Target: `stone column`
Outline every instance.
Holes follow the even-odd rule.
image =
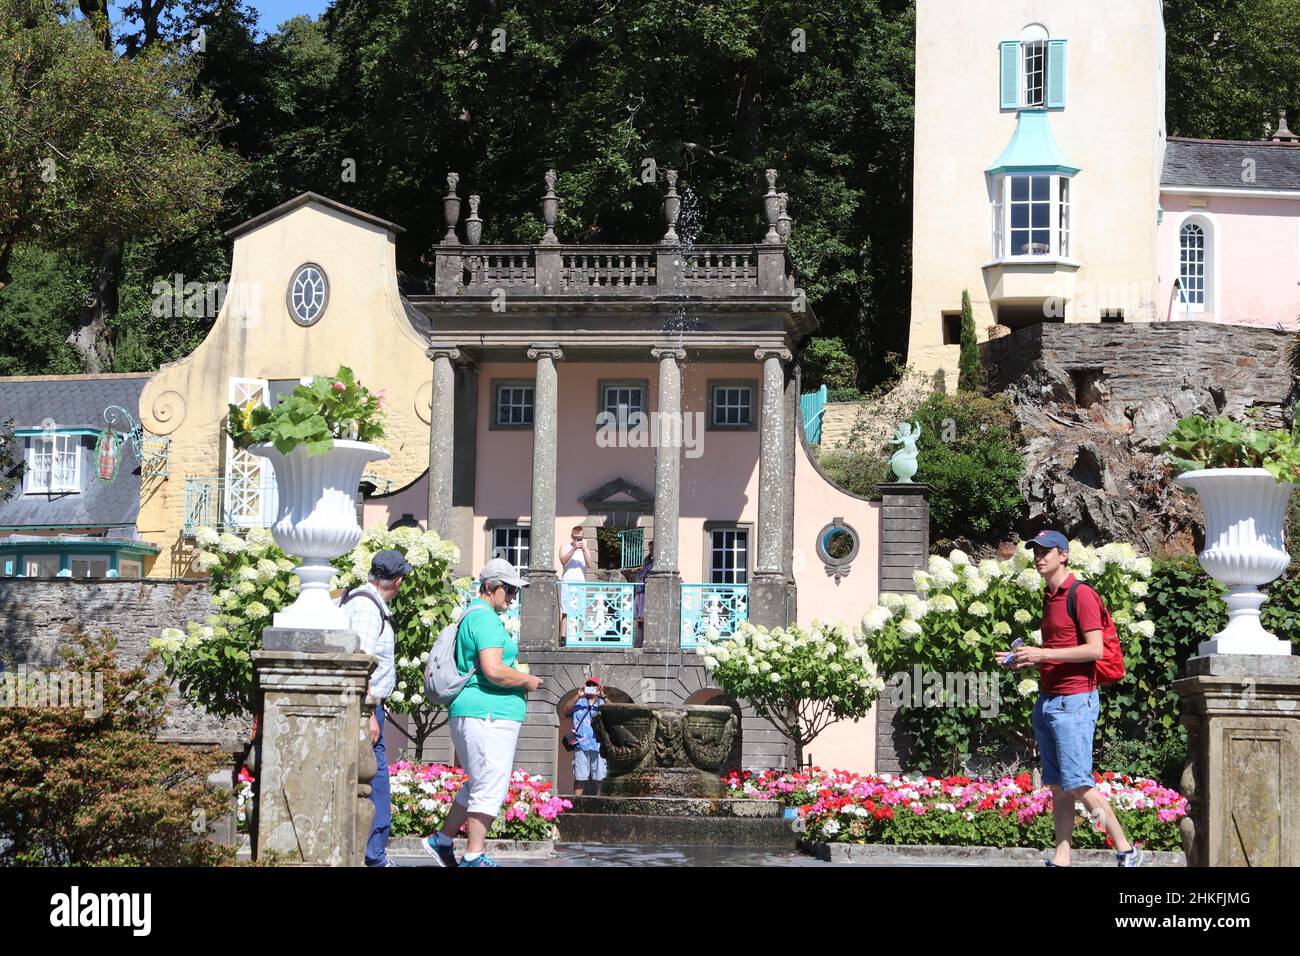
[[[359,651],[359,639],[352,631],[320,631],[268,628],[263,635],[264,649],[252,652],[255,686],[262,703],[261,734],[256,773],[258,794],[255,859],[274,851],[288,865],[361,866],[373,816],[369,783],[375,772],[374,754],[368,744],[368,715],[364,703],[374,658]]]
[[[433,362],[433,380],[430,421],[428,501],[428,528],[443,538],[451,538],[452,529],[455,417],[455,372],[451,362],[461,356],[458,348],[436,346],[428,349],[427,354]]]
[[[1189,730],[1189,759],[1178,788],[1188,799],[1188,816],[1179,822],[1188,866],[1214,867],[1241,866],[1300,867],[1300,793],[1294,782],[1300,779],[1300,658],[1293,656],[1255,655],[1215,655],[1188,659],[1184,676],[1173,684],[1182,704],[1182,722]]]
[[[928,563],[928,496],[932,489],[925,484],[893,482],[879,485],[881,498],[879,542],[880,563],[879,574],[879,592],[915,593],[912,571],[926,568]],[[879,696],[874,709],[876,716],[876,772],[901,772],[917,769],[912,765],[914,742],[895,723],[898,708],[894,704],[894,696],[887,690]]]
[[[786,579],[782,552],[784,541],[784,501],[786,493],[785,416],[785,377],[783,363],[791,360],[791,353],[784,348],[772,349],[758,348],[754,356],[762,362],[762,405],[760,427],[757,561],[750,592],[749,615],[751,622],[768,627],[786,626]]]
[[[651,354],[659,362],[657,413],[654,519],[654,568],[646,580],[644,647],[648,650],[667,651],[679,648],[681,580],[679,569],[680,464],[683,427],[681,416],[681,362],[685,360],[685,350],[677,347],[652,348]]]
[[[529,586],[521,611],[521,646],[532,649],[558,648],[558,606],[555,537],[556,505],[556,468],[558,389],[555,362],[564,357],[559,345],[544,344],[530,347],[526,355],[537,363],[535,376],[532,469]]]
[[[476,467],[477,461],[478,366],[471,362],[463,361],[454,365],[455,381],[455,415],[452,492],[452,537],[461,555],[454,569],[457,576],[475,576],[480,568],[473,566]]]

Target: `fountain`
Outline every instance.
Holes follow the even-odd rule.
[[[607,763],[608,773],[598,796],[573,797],[573,810],[560,816],[561,839],[567,842],[623,844],[793,847],[795,836],[782,819],[782,808],[775,802],[727,798],[721,774],[738,730],[738,717],[731,707],[708,705],[649,705],[630,703],[606,703],[599,711],[592,725]]]

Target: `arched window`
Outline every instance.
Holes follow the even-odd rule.
[[[1021,33],[1021,101],[1024,107],[1042,107],[1045,102],[1047,84],[1048,32],[1042,24],[1029,24]]]
[[[1207,217],[1196,215],[1186,218],[1179,229],[1178,304],[1182,309],[1193,312],[1214,312],[1216,250],[1214,224]]]

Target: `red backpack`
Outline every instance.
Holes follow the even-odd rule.
[[[1102,615],[1103,655],[1101,659],[1095,662],[1095,679],[1098,685],[1110,685],[1122,681],[1125,675],[1125,669],[1122,651],[1115,622],[1105,604],[1098,595]],[[1071,586],[1066,600],[1067,612],[1074,623],[1079,636],[1079,643],[1085,643],[1077,614],[1077,607],[1075,599],[1075,590],[1086,583],[1076,580]]]

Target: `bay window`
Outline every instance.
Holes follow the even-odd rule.
[[[1000,177],[995,187],[993,235],[995,259],[1043,256],[1066,258],[1070,256],[1070,180],[1068,176],[1053,174],[1010,174]]]

